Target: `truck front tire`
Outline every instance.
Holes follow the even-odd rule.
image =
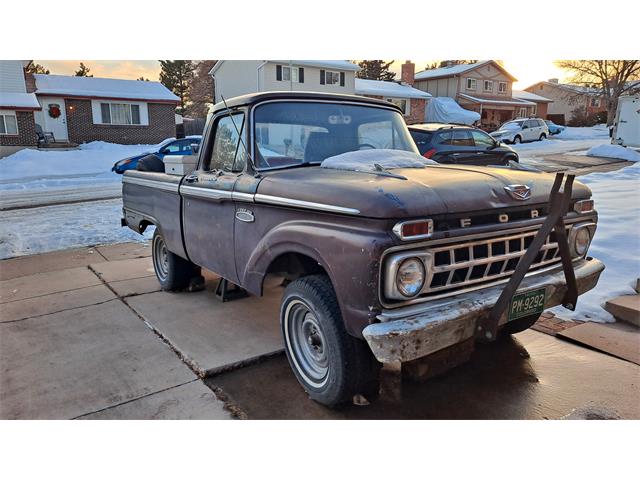
[[[156,227],[152,241],[152,257],[155,274],[161,286],[162,290],[169,291],[180,290],[188,287],[191,279],[201,273],[199,267],[169,251],[160,230]]]
[[[377,394],[378,378],[380,364],[376,361],[365,342],[349,335],[345,330],[337,299],[329,278],[325,275],[312,275],[292,281],[285,290],[281,306],[281,325],[287,358],[297,379],[313,400],[328,406],[334,406],[351,400],[355,394]]]

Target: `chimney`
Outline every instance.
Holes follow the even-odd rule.
[[[415,64],[409,60],[406,60],[404,64],[401,65],[401,81],[410,85],[414,85],[415,75]]]
[[[559,83],[559,79],[557,78],[552,78],[548,80],[548,82],[557,84]]]

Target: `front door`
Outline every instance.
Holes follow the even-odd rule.
[[[42,107],[42,117],[44,120],[44,125],[41,125],[44,132],[52,132],[56,141],[68,141],[68,136],[66,112],[64,99],[55,97],[39,97],[40,103]]]
[[[208,150],[202,152],[201,164],[194,173],[185,177],[179,191],[183,197],[184,221],[184,238],[186,250],[191,261],[212,271],[234,283],[238,282],[234,257],[234,237],[235,207],[232,196],[235,184],[244,167],[246,156],[243,143],[239,140],[243,131],[244,113],[238,112],[231,115],[223,115],[214,120],[214,124],[210,134],[214,141],[207,140],[204,145]]]

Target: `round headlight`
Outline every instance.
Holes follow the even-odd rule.
[[[583,227],[578,230],[575,235],[574,242],[574,250],[577,256],[581,257],[586,254],[590,243],[591,237],[590,233],[588,229]]]
[[[417,295],[422,289],[425,279],[425,269],[423,263],[417,258],[411,258],[404,260],[398,269],[396,276],[396,285],[401,294],[407,297],[412,297]]]

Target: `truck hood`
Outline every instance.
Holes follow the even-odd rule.
[[[462,213],[547,203],[555,175],[544,173],[501,168],[441,165],[422,168],[402,168],[390,170],[392,174],[403,176],[407,180],[379,174],[311,167],[277,171],[266,174],[259,184],[257,193],[286,199],[341,207],[358,210],[364,217],[394,219],[446,214]],[[524,201],[514,199],[504,188],[510,185],[527,185],[531,190],[531,197]],[[585,199],[591,196],[589,188],[578,182],[574,182],[572,199]]]

